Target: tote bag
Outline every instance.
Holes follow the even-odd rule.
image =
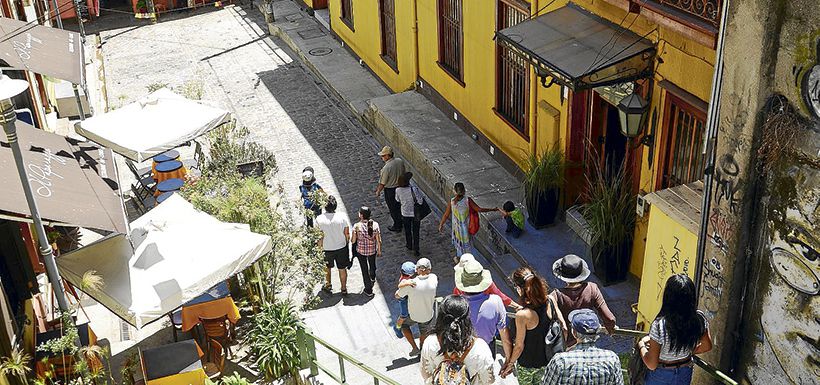
[[[427,202],[423,197],[419,200],[416,196],[414,188],[411,187],[411,193],[413,197],[414,201],[414,216],[416,221],[420,221],[431,213],[431,208]]]
[[[468,198],[468,233],[471,235],[475,235],[479,231],[480,227],[480,218],[477,210],[474,210],[473,207],[475,204],[471,198]]]

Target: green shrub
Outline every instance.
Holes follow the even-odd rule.
[[[264,305],[261,310],[252,320],[252,327],[248,336],[251,352],[256,359],[255,363],[259,371],[268,380],[297,375],[301,363],[297,341],[297,335],[300,319],[293,305],[286,301],[277,301]]]
[[[276,164],[274,154],[266,148],[258,143],[248,140],[249,130],[244,127],[237,127],[233,122],[213,130],[207,136],[209,144],[209,153],[207,158],[203,160],[204,164],[200,165],[203,173],[218,176],[237,174],[236,165],[256,161],[262,161],[264,172],[263,178],[266,180],[276,172]]]

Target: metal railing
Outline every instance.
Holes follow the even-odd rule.
[[[670,8],[681,13],[687,17],[692,18],[707,24],[715,28],[719,27],[720,20],[721,4],[723,0],[651,0],[651,3],[661,4],[661,6]]]
[[[373,385],[385,384],[392,385],[403,385],[368,366],[359,360],[340,350],[321,338],[314,335],[303,326],[300,326],[297,330],[297,342],[299,349],[302,364],[301,369],[305,369],[310,368],[310,376],[317,376],[320,370],[332,378],[340,384],[348,384],[345,369],[345,364],[348,363],[371,376],[373,379]],[[339,369],[337,374],[330,368],[319,362],[316,355],[316,345],[317,343],[332,352],[338,357]]]

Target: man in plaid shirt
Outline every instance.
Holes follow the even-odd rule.
[[[566,352],[556,354],[548,364],[542,385],[623,385],[623,378],[619,358],[613,351],[601,349],[594,347],[601,327],[597,314],[592,309],[580,309],[570,312],[568,317],[572,326],[572,330],[578,342],[573,348]]]

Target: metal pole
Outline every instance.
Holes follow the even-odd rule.
[[[699,232],[697,240],[697,248],[695,268],[695,276],[696,298],[700,298],[705,251],[708,234],[708,223],[709,213],[711,209],[712,193],[715,169],[720,110],[720,94],[722,86],[725,35],[725,31],[728,17],[729,0],[723,0],[716,52],[715,70],[713,74],[713,78],[707,118],[707,134],[704,148],[706,152],[707,163],[707,171],[704,176],[704,190]]]
[[[48,278],[51,283],[60,309],[63,314],[69,314],[69,307],[63,291],[61,279],[54,259],[53,250],[49,244],[32,190],[26,173],[21,151],[17,136],[15,123],[16,119],[14,108],[14,104],[10,99],[0,100],[0,119],[7,137],[9,144],[11,148],[20,179],[34,224],[39,244],[39,252],[44,261]]]
[[[63,26],[61,18],[61,14],[58,3],[58,0],[52,0],[53,6],[54,8],[55,18],[59,29],[63,29]]]
[[[85,114],[82,103],[82,100],[78,90],[78,86],[76,84],[72,84],[73,89],[75,98],[77,105],[80,119],[82,122],[85,118]]]

